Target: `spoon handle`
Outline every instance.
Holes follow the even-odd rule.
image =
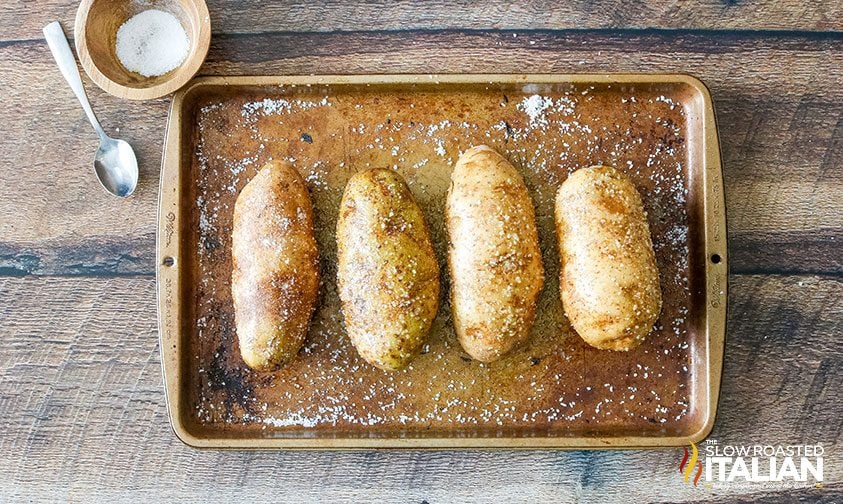
[[[61,72],[81,104],[91,124],[102,140],[107,137],[90,106],[77,66],[76,61],[66,37],[59,22],[55,21],[42,28],[44,35],[54,58]]]

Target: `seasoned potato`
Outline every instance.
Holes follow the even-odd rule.
[[[355,174],[348,183],[342,199],[337,227],[338,265],[338,286],[348,335],[359,353],[367,362],[384,370],[395,370],[404,367],[419,351],[426,339],[439,305],[439,269],[423,214],[402,177],[392,170],[373,169]]]
[[[453,171],[446,207],[446,217],[449,240],[449,261],[451,277],[451,301],[456,332],[461,345],[475,359],[486,362],[495,361],[528,338],[535,318],[536,303],[544,281],[544,275],[532,201],[521,176],[507,160],[487,146],[477,146],[466,151],[459,159]]]
[[[308,190],[302,178],[290,164],[277,161],[266,164],[243,189],[237,199],[234,210],[232,240],[232,291],[238,340],[243,359],[252,369],[265,371],[277,369],[296,355],[306,337],[318,294],[319,280],[318,252],[313,229],[313,213]]]
[[[640,344],[652,328],[661,311],[661,294],[658,273],[648,224],[639,193],[626,176],[611,167],[597,166],[577,170],[562,184],[557,194],[555,209],[561,264],[560,287],[564,309],[574,329],[590,345],[601,349],[628,350]]]

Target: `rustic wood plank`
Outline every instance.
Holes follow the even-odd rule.
[[[843,95],[843,89],[835,85],[843,55],[843,34],[824,33],[771,35],[762,32],[710,34],[704,33],[617,31],[594,33],[571,31],[532,31],[514,32],[453,30],[403,33],[371,32],[316,34],[277,33],[255,34],[222,34],[215,37],[202,72],[208,74],[250,74],[256,71],[268,75],[290,73],[457,73],[462,72],[513,73],[536,72],[563,73],[590,72],[684,72],[707,77],[706,81],[726,91],[751,94],[754,98],[775,99],[813,95],[830,100]],[[782,72],[782,65],[787,65],[788,72]]]
[[[133,500],[142,491],[146,501],[242,501],[272,498],[323,501],[511,501],[529,490],[530,498],[558,502],[592,501],[611,502],[718,500],[746,494],[748,489],[716,490],[686,487],[677,472],[682,450],[590,452],[483,451],[294,453],[202,451],[187,448],[176,439],[167,423],[157,341],[153,278],[0,278],[0,372],[0,415],[6,419],[0,445],[0,501]],[[813,276],[736,276],[730,280],[731,305],[720,408],[713,436],[722,443],[822,442],[826,448],[825,489],[806,491],[814,499],[843,492],[843,459],[839,456],[843,397],[838,393],[843,384],[843,279]]]
[[[259,0],[208,1],[214,33],[319,32],[371,30],[508,29],[527,30],[594,29],[779,30],[833,31],[843,29],[843,6],[833,0],[809,2],[794,0],[747,2],[722,1],[702,2],[678,2],[659,0],[644,3],[627,0],[601,0],[593,2],[553,2],[539,1],[514,3],[498,0],[483,2],[437,0],[426,2],[399,1],[395,2],[368,2],[360,0],[349,2],[324,1],[266,2]],[[55,19],[71,25],[79,2],[69,0],[47,0],[36,3],[8,2],[0,10],[0,25],[6,28],[0,36],[2,40],[39,38],[42,25]]]
[[[419,33],[411,34],[284,34],[215,37],[204,74],[280,74],[403,72],[637,72],[693,72],[710,85],[717,109],[724,162],[733,272],[769,272],[840,273],[843,269],[840,242],[843,238],[843,170],[843,64],[843,38],[740,35],[713,38],[699,35],[631,34],[590,36],[547,32],[512,34],[463,32]],[[39,42],[23,42],[0,46],[0,82],[9,97],[0,156],[0,165],[10,167],[0,172],[0,274],[151,274],[153,270],[158,172],[169,100],[122,102],[89,85],[89,91],[106,129],[130,140],[137,149],[140,163],[140,185],[135,195],[124,202],[111,197],[99,188],[89,168],[96,143],[82,113],[50,59],[46,46]],[[34,138],[55,139],[42,143],[32,142]]]

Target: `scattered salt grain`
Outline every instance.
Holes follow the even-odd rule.
[[[122,65],[128,70],[148,77],[162,75],[178,67],[188,55],[190,42],[184,29],[176,17],[170,13],[155,9],[150,9],[135,15],[120,26],[116,39],[116,53]]]
[[[544,111],[552,104],[552,100],[548,98],[545,98],[539,95],[533,95],[524,99],[518,108],[526,113],[530,119],[530,124],[536,123],[541,117]]]

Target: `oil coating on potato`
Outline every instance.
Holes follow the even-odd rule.
[[[661,293],[657,268],[648,224],[639,193],[627,177],[612,167],[596,166],[577,170],[562,184],[557,194],[555,209],[561,263],[560,286],[562,302],[567,316],[576,332],[589,344],[600,349],[628,350],[639,345],[652,328],[661,310]]]
[[[361,356],[372,365],[385,370],[395,370],[404,367],[419,351],[425,341],[438,309],[440,286],[438,265],[423,214],[403,178],[393,170],[373,169],[354,174],[346,187],[341,203],[337,228],[338,262],[338,286],[348,335]]]
[[[506,159],[487,146],[477,146],[466,151],[459,159],[453,171],[446,207],[446,217],[449,240],[449,262],[451,277],[451,302],[456,333],[464,350],[477,360],[488,362],[497,360],[516,346],[528,339],[535,317],[536,303],[544,282],[544,274],[532,200],[520,174]]]
[[[319,284],[318,251],[314,235],[312,206],[307,187],[299,174],[289,163],[276,161],[266,164],[242,190],[235,202],[232,237],[232,290],[237,334],[242,357],[248,366],[256,370],[267,371],[276,369],[295,357],[307,334],[317,297]]]

